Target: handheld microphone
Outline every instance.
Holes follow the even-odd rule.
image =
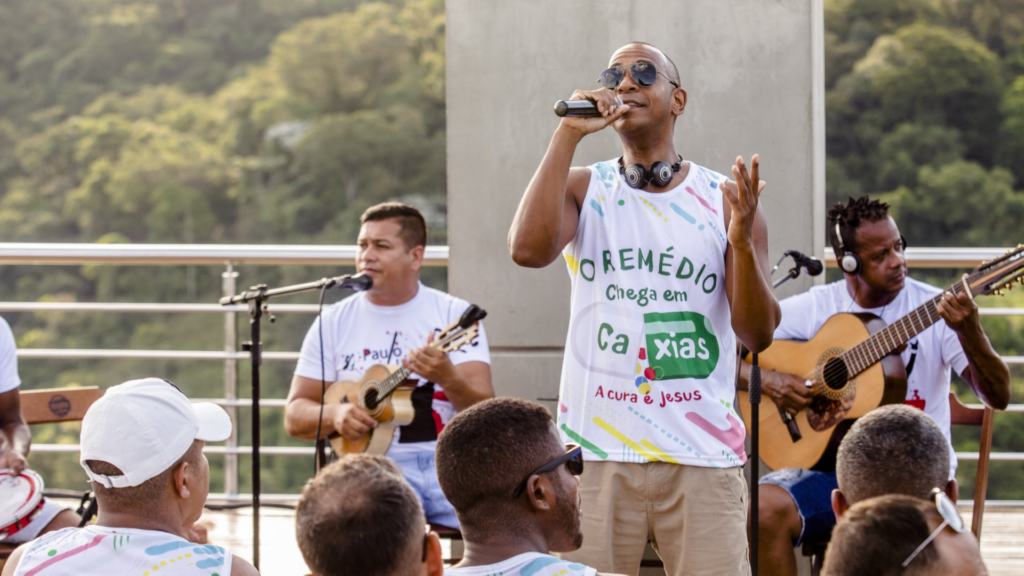
[[[355,291],[366,291],[373,287],[373,281],[371,277],[365,274],[358,274],[356,275],[346,275],[335,277],[330,279],[325,288],[339,287],[345,289],[351,289]]]
[[[568,101],[560,100],[554,104],[554,111],[557,116],[562,117],[597,117],[601,115],[595,103],[588,100],[572,100]]]
[[[797,267],[802,268],[811,276],[816,276],[821,274],[824,269],[823,263],[817,258],[808,256],[796,250],[790,250],[785,253],[785,256],[792,257]]]

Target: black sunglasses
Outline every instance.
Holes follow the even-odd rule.
[[[637,61],[629,67],[629,72],[634,81],[641,86],[646,87],[652,86],[655,82],[659,73],[654,64],[644,61]],[[621,83],[624,78],[626,71],[621,67],[615,66],[605,70],[598,79],[598,83],[603,87],[610,90],[616,89]],[[677,88],[680,88],[678,84],[662,73],[668,82]]]
[[[582,475],[583,467],[583,463],[582,448],[577,444],[566,444],[567,452],[543,465],[526,476],[513,493],[513,499],[518,498],[526,488],[527,483],[530,477],[557,469],[560,465],[565,464],[570,473],[576,476]]]
[[[424,537],[422,553],[421,563],[425,563],[427,560],[430,537],[431,530],[429,524],[426,527],[426,533]]]

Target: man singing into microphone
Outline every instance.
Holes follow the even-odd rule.
[[[319,423],[322,373],[328,386],[339,380],[359,381],[368,368],[377,364],[404,365],[413,372],[411,379],[419,382],[411,397],[416,414],[411,424],[401,427],[386,454],[402,468],[404,476],[420,497],[428,522],[436,526],[459,528],[455,512],[443,494],[437,480],[434,452],[438,434],[455,413],[493,396],[488,345],[482,323],[476,343],[447,354],[427,345],[435,333],[458,320],[470,303],[426,286],[419,282],[427,235],[425,220],[415,207],[390,201],[370,208],[363,213],[358,238],[357,271],[372,278],[372,288],[353,295],[325,309],[307,333],[291,385],[285,415],[285,429],[290,436],[308,440],[315,439],[319,425],[321,437],[338,434],[355,441],[378,425],[366,410],[352,403],[323,405],[323,421]]]
[[[595,101],[601,117],[563,118],[520,204],[508,238],[512,257],[521,266],[544,267],[563,255],[572,283],[571,317],[561,380],[558,428],[565,441],[582,445],[587,463],[581,478],[584,546],[567,556],[604,572],[637,573],[646,542],[652,541],[670,574],[745,574],[749,569],[747,557],[744,427],[733,406],[736,337],[753,351],[767,348],[781,316],[769,282],[766,225],[757,200],[765,184],[757,179],[757,155],[749,173],[741,157],[731,170],[735,181],[681,158],[673,142],[674,125],[688,103],[674,63],[656,47],[635,42],[617,50],[600,79],[603,89],[574,92],[572,99]],[[570,168],[579,140],[611,124],[622,141],[622,157],[586,167]]]

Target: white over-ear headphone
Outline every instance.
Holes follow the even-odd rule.
[[[842,254],[838,255],[840,268],[845,272],[851,274],[857,274],[861,268],[861,261],[858,255],[846,249],[841,233],[839,220],[835,224],[835,233],[837,240],[839,249]]]

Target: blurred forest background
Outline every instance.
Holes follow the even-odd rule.
[[[445,244],[445,48],[443,0],[32,0],[0,0],[0,242],[265,243],[338,245],[354,243],[359,215],[368,205],[395,198],[418,205],[428,217],[431,244]],[[1024,0],[825,0],[826,38],[827,192],[829,203],[864,193],[892,202],[898,224],[913,246],[1012,246],[1024,239]],[[221,295],[221,267],[0,266],[2,301],[213,302]],[[224,317],[215,314],[6,313],[21,348],[222,349]],[[24,389],[76,385],[109,385],[146,374],[169,378],[195,397],[223,397],[223,363],[214,361],[24,360],[20,361]],[[311,458],[264,456],[263,491],[296,492],[312,472]],[[281,285],[345,272],[339,268],[292,267],[240,267],[239,288],[258,282]],[[52,488],[82,488],[85,481],[73,455],[39,454],[30,459]],[[280,314],[275,324],[263,324],[267,350],[296,350],[312,319],[308,314]],[[987,317],[983,322],[997,350],[1004,355],[1024,355],[1023,319]],[[1024,500],[1024,463],[993,462],[989,498]],[[1024,452],[1024,414],[1001,414],[996,417],[995,450]],[[291,362],[267,362],[264,370],[263,397],[284,398],[293,367]],[[263,409],[264,444],[307,446],[284,435],[280,409]],[[76,443],[78,426],[35,426],[36,443]],[[914,276],[937,284],[950,284],[963,270],[916,270]],[[958,475],[965,498],[973,494],[973,462],[962,462]],[[977,431],[954,431],[957,450],[976,450]],[[212,491],[223,491],[223,458],[211,456]],[[1020,292],[1003,299],[983,299],[982,305],[1024,307]],[[1014,366],[1014,402],[1024,402],[1024,373]],[[428,268],[425,283],[444,289],[445,270]],[[249,444],[247,409],[239,409],[240,444]],[[239,395],[248,395],[248,367],[238,362]],[[242,491],[250,490],[247,457],[240,458]],[[976,401],[960,380],[957,391],[966,402]],[[248,335],[245,317],[239,319],[239,340]]]

